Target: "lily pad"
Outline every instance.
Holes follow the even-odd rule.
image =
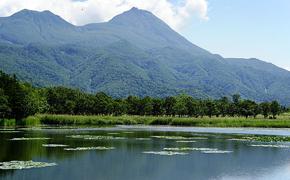
[[[26,169],[37,168],[41,168],[55,166],[58,164],[54,163],[39,162],[29,161],[11,161],[9,162],[0,162],[0,169],[5,170],[17,170]]]
[[[192,137],[189,139],[196,140],[207,140],[209,138],[205,137]]]
[[[111,150],[116,148],[112,147],[104,147],[98,146],[100,147],[84,147],[70,148],[64,148],[64,150],[69,151],[81,151],[96,150]]]
[[[113,132],[109,133],[106,134],[110,135],[117,135],[121,134],[116,132]]]
[[[135,140],[144,141],[151,140],[151,138],[135,138]]]
[[[202,148],[188,147],[179,147],[175,148],[163,148],[163,150],[170,151],[210,151],[217,150],[219,149],[213,148]]]
[[[22,141],[37,140],[48,140],[52,138],[39,137],[33,138],[20,137],[22,138],[13,138],[9,140],[14,141]]]
[[[261,142],[290,142],[290,137],[286,136],[245,136],[241,137],[238,137],[233,139],[229,139],[229,140],[244,141]]]
[[[49,147],[47,148],[54,147],[66,147],[69,145],[57,144],[42,144],[43,147]]]
[[[251,141],[248,139],[240,139],[236,138],[233,138],[229,139],[226,140],[230,141],[245,141],[243,142],[247,141]]]
[[[115,140],[126,139],[125,137],[121,137],[107,136],[102,136],[86,135],[70,135],[72,136],[67,136],[67,137],[80,139],[91,140]]]
[[[202,153],[209,154],[224,154],[231,153],[234,151],[229,151],[215,150],[205,150],[207,151],[202,151]]]
[[[175,142],[179,143],[195,143],[197,141],[191,140],[182,140],[178,141]]]
[[[189,137],[177,136],[150,136],[153,138],[163,139],[174,140],[188,140],[193,139],[193,137]]]
[[[257,147],[262,147],[277,148],[290,148],[290,146],[286,145],[275,145],[271,144],[273,145],[269,144],[251,144],[248,146]]]
[[[180,155],[187,155],[188,153],[181,152],[167,151],[146,151],[142,153],[146,154],[150,154],[161,155],[167,156]]]
[[[14,131],[10,130],[12,131],[6,130],[8,131],[0,131],[0,133],[18,133],[22,131]]]

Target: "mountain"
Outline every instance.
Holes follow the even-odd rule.
[[[172,29],[168,25],[148,11],[132,8],[132,9],[116,16],[107,22],[90,24],[83,26],[75,26],[67,22],[60,17],[48,11],[39,12],[27,10],[23,10],[9,17],[0,17],[0,70],[10,74],[14,73],[21,79],[32,83],[36,86],[56,86],[61,85],[78,88],[88,92],[104,91],[115,97],[121,97],[129,95],[148,96],[162,96],[175,95],[183,92],[201,98],[228,96],[235,93],[240,93],[243,97],[261,101],[278,99],[281,103],[290,104],[290,72],[268,63],[255,59],[246,59],[226,58],[212,53],[193,44]]]

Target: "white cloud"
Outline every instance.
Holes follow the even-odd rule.
[[[0,16],[8,16],[20,10],[24,9],[37,10],[39,11],[48,10],[60,16],[69,22],[78,25],[82,25],[90,23],[107,21],[116,15],[121,13],[133,7],[147,10],[152,12],[167,23],[176,30],[184,25],[186,21],[195,16],[205,20],[208,20],[207,13],[208,5],[206,0],[174,0],[175,2],[167,0],[0,0]]]

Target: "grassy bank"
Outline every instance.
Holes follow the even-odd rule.
[[[286,114],[281,115],[276,119],[265,119],[261,117],[253,118],[229,117],[217,117],[209,118],[210,117],[199,118],[164,117],[148,116],[87,116],[58,115],[43,114],[39,115],[31,116],[21,121],[16,123],[15,120],[0,120],[0,125],[3,126],[15,126],[13,125],[28,126],[53,125],[60,126],[101,126],[124,125],[135,125],[139,124],[148,125],[160,125],[183,126],[210,127],[250,127],[273,128],[290,128],[290,114],[284,113]]]

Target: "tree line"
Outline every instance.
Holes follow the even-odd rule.
[[[129,96],[125,98],[114,99],[102,91],[95,94],[91,94],[85,93],[79,90],[62,87],[38,88],[34,88],[29,84],[19,82],[15,76],[10,76],[0,71],[0,119],[8,118],[21,119],[33,114],[40,113],[62,114],[79,115],[122,115],[126,114],[133,115],[173,116],[192,117],[198,118],[203,116],[214,117],[236,116],[249,117],[255,117],[260,114],[267,118],[275,118],[280,113],[288,109],[280,105],[277,101],[258,103],[254,101],[250,100],[241,99],[240,95],[236,94],[230,97],[223,97],[219,99],[197,99],[185,94],[163,98],[143,97]]]

